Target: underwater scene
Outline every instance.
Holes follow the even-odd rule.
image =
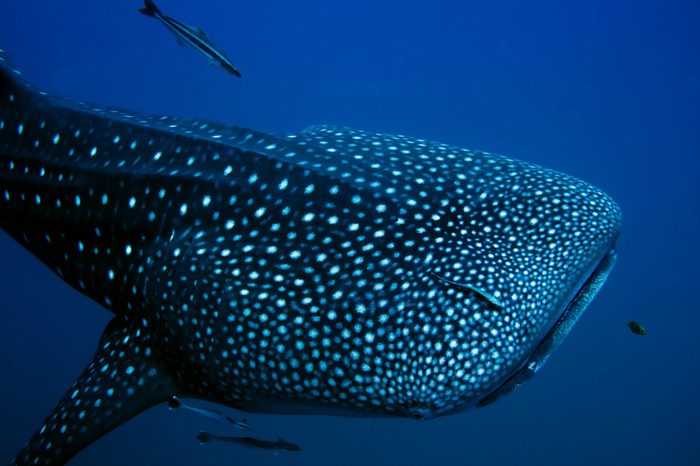
[[[484,465],[700,465],[700,340],[697,291],[700,281],[700,3],[689,1],[352,1],[33,1],[0,0],[0,463],[18,465]]]

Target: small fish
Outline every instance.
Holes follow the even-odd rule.
[[[156,18],[168,28],[176,37],[180,45],[191,47],[206,57],[211,63],[216,64],[240,78],[242,75],[227,56],[223,52],[205,33],[202,29],[195,27],[188,26],[170,17],[164,15],[154,3],[152,0],[144,0],[145,8],[139,9],[140,12],[148,16]]]
[[[465,289],[472,292],[476,294],[482,298],[488,301],[496,307],[500,309],[504,307],[503,303],[499,300],[494,295],[487,292],[482,289],[469,284],[461,284],[448,279],[441,276],[433,272],[429,272],[429,274],[440,282],[448,286],[458,289]]]
[[[272,441],[254,438],[252,437],[240,437],[224,436],[208,433],[210,432],[201,431],[196,437],[201,444],[206,444],[212,441],[216,441],[243,445],[247,447],[268,450],[276,452],[290,451],[291,452],[301,451],[301,447],[295,444],[286,441],[280,438],[276,441]]]
[[[246,419],[243,419],[239,421],[231,417],[226,415],[220,411],[194,407],[186,404],[173,395],[168,401],[168,405],[170,409],[177,409],[181,408],[208,418],[220,423],[229,423],[242,430],[252,430],[252,427],[248,423]]]
[[[643,335],[641,336],[647,335],[647,331],[646,328],[639,323],[635,321],[631,321],[627,323],[627,325],[631,331],[633,333],[637,335]]]

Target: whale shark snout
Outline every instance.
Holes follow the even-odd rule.
[[[539,325],[534,326],[532,343],[522,346],[528,349],[510,374],[506,374],[487,395],[477,402],[476,407],[484,407],[517,388],[535,374],[564,339],[604,283],[616,260],[615,242],[619,236],[621,224],[620,210],[616,203],[601,191],[583,182],[572,180],[566,183],[565,189],[558,190],[562,197],[568,199],[561,212],[558,206],[563,206],[560,197],[554,197],[539,205],[540,210],[554,214],[549,217],[546,240],[540,243],[550,252],[541,254],[542,270],[528,281],[524,275],[520,275],[521,292],[525,299],[522,308],[538,309],[542,318]],[[531,235],[529,248],[538,243],[538,237]]]
[[[430,282],[424,296],[429,300],[433,321],[450,321],[451,316],[458,315],[455,327],[443,324],[440,335],[447,341],[447,351],[440,345],[427,347],[424,361],[444,360],[453,369],[449,374],[455,391],[442,390],[437,397],[428,382],[415,390],[420,394],[403,414],[423,418],[432,417],[487,404],[518,386],[538,370],[563,339],[601,286],[614,263],[615,243],[621,228],[620,210],[616,203],[600,190],[584,182],[563,174],[497,156],[483,154],[478,166],[468,174],[471,191],[467,200],[459,199],[434,229],[436,245],[426,266],[437,279]],[[423,368],[434,387],[440,387],[445,373],[427,365]],[[447,394],[453,397],[449,402],[443,397]],[[460,348],[456,354],[448,348]]]

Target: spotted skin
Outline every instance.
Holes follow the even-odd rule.
[[[496,155],[411,138],[322,126],[284,137],[184,118],[147,116],[63,100],[38,93],[18,77],[4,55],[0,55],[0,226],[75,288],[109,309],[115,316],[91,365],[15,460],[15,464],[60,464],[129,417],[174,395],[201,398],[249,411],[389,415],[427,418],[467,409],[519,385],[523,369],[533,372],[562,339],[605,279],[620,226],[620,211],[607,195],[583,182],[556,172]],[[107,390],[118,391],[119,397],[106,397]]]

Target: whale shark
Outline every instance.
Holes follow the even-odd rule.
[[[486,406],[533,376],[566,336],[605,281],[615,261],[615,243],[621,228],[621,213],[614,201],[600,190],[571,176],[507,157],[399,135],[380,134],[341,127],[315,126],[294,134],[279,135],[181,117],[147,115],[54,97],[31,86],[0,50],[0,227],[71,286],[113,314],[92,360],[15,458],[13,464],[64,464],[98,438],[147,409],[177,396],[206,400],[249,412],[411,417],[427,419]]]

